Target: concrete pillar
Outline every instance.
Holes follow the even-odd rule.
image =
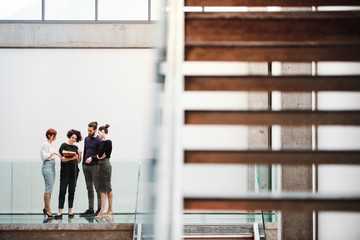
[[[304,213],[297,213],[282,213],[281,222],[281,233],[282,239],[313,239],[313,221],[312,212]],[[282,166],[281,171],[281,190],[288,192],[294,191],[297,192],[312,191],[312,166]],[[311,127],[305,126],[307,127],[281,127],[281,145],[282,149],[311,149],[312,145],[312,132]],[[311,93],[281,93],[281,109],[284,110],[311,110],[312,106],[312,98]],[[300,74],[304,74],[311,75],[312,71],[311,63],[283,63],[282,66],[281,71],[283,75]]]
[[[248,149],[268,149],[269,145],[269,128],[266,126],[252,126],[248,128]],[[249,110],[267,110],[269,105],[268,92],[248,92],[248,104]],[[259,177],[260,187],[260,191],[268,191],[270,185],[269,179],[270,175],[268,166],[258,166]],[[249,63],[249,75],[268,75],[268,63]],[[254,165],[249,165],[249,191],[255,191],[255,170]]]
[[[265,150],[269,149],[270,140],[269,127],[267,126],[248,126],[248,148],[254,150]],[[269,92],[248,92],[248,104],[249,110],[269,110]],[[268,192],[271,188],[271,167],[264,165],[258,165],[258,172],[260,185],[259,188],[260,191]],[[249,63],[249,75],[268,75],[268,63]],[[266,234],[268,240],[276,240],[278,235],[277,232],[277,223],[266,223]],[[249,191],[254,192],[255,190],[255,169],[254,165],[249,165]]]

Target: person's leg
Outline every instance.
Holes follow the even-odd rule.
[[[45,209],[50,216],[51,214],[50,203],[51,193],[44,193],[44,197]]]
[[[103,214],[105,211],[106,200],[107,196],[106,192],[101,192],[101,206],[100,213],[98,214]]]
[[[68,184],[69,184],[70,178],[69,174],[68,174],[65,172],[61,172],[60,175],[60,181],[59,198],[59,203],[58,208],[59,208],[57,216],[62,214],[62,210],[64,206],[66,192]]]
[[[69,183],[69,188],[68,193],[69,191],[68,198],[68,213],[69,215],[72,214],[72,210],[73,206],[75,191],[77,182],[77,178],[78,174],[77,172],[73,173],[72,172]]]
[[[45,207],[44,207],[48,215],[52,215],[51,212],[50,202],[51,196],[52,191],[55,179],[55,162],[53,161],[47,161],[43,163],[42,172],[42,174],[44,178],[45,185],[44,202]]]
[[[101,192],[99,186],[98,173],[99,175],[99,165],[93,165],[92,168],[92,179],[94,180],[94,184],[97,195],[97,209],[100,210],[102,205],[102,201]]]
[[[85,179],[87,189],[88,197],[88,202],[89,206],[88,210],[92,211],[93,214],[94,208],[94,193],[93,180],[92,171],[92,167],[90,166],[83,165],[83,171]],[[83,213],[86,214],[87,212],[87,211]]]
[[[108,161],[107,165],[106,184],[106,188],[108,199],[108,210],[106,214],[108,216],[109,216],[114,213],[113,208],[113,194],[111,185],[111,181],[112,167],[110,163]]]
[[[100,210],[97,215],[94,216],[96,217],[102,217],[102,216],[105,212],[106,195],[106,192],[101,192],[101,202],[102,204]]]
[[[113,193],[112,191],[107,193],[108,195],[108,210],[106,214],[106,215],[110,215],[114,212],[113,209]]]

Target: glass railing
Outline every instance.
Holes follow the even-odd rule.
[[[257,210],[253,211],[225,210],[208,210],[194,211],[192,210],[184,212],[182,221],[184,225],[184,236],[191,238],[205,237],[212,238],[242,238],[246,237],[250,238],[254,238],[254,227],[258,227],[260,239],[267,239],[266,230],[266,226],[269,223],[277,224],[278,220],[278,213],[274,211],[265,211]],[[233,193],[235,194],[260,194],[270,192],[277,188],[276,184],[272,183],[274,180],[273,171],[277,171],[275,166],[257,165],[243,165],[243,172],[239,167],[239,174],[246,174],[249,178],[239,178],[247,181],[243,182],[231,182],[232,185],[242,185],[242,188],[234,188],[225,184],[222,190],[225,195]],[[214,186],[213,191],[219,190],[219,188]],[[235,172],[229,171],[229,175]],[[230,177],[229,178],[230,179],[234,180],[234,178]],[[230,189],[235,191],[228,190]]]
[[[44,207],[44,195],[45,185],[42,173],[42,162],[38,160],[30,161],[0,161],[0,190],[1,194],[0,201],[0,223],[83,223],[106,223],[110,222],[121,223],[134,223],[135,219],[135,212],[140,210],[137,205],[141,196],[139,189],[141,176],[140,163],[136,161],[119,161],[111,159],[112,173],[111,185],[114,197],[113,202],[114,216],[108,218],[80,217],[79,214],[85,211],[88,207],[88,198],[84,175],[81,163],[79,165],[72,163],[68,163],[69,169],[74,168],[75,173],[78,165],[79,171],[76,186],[73,207],[74,218],[68,217],[68,190],[65,197],[65,203],[63,211],[64,217],[58,220],[54,219],[49,219],[43,215],[42,211]],[[60,175],[60,161],[55,161],[55,182],[52,191],[50,204],[53,215],[57,214],[59,199]],[[95,192],[94,206],[96,211],[97,200]],[[109,204],[106,203],[106,210]]]
[[[258,227],[261,240],[266,238],[266,223],[272,223],[276,224],[278,220],[277,212],[247,211],[195,210],[185,210],[182,215],[183,233],[185,238],[195,238],[206,237],[210,238],[233,237],[251,237],[254,233],[254,226]],[[273,167],[260,165],[261,166],[247,165],[243,165],[245,170],[237,169],[239,174],[245,174],[251,176],[248,180],[250,183],[234,182],[230,184],[244,185],[248,185],[248,190],[243,194],[250,193],[260,193],[271,192],[273,187],[272,180],[272,173]],[[137,217],[134,232],[134,239],[148,239],[154,237],[152,222],[152,215],[139,213]],[[190,177],[194,184],[198,187],[197,182],[204,182],[200,179],[210,175],[206,170],[213,170],[212,168],[202,169],[199,167],[197,170],[191,169],[191,175],[188,170],[186,177]],[[223,188],[235,189],[227,185]],[[217,189],[214,185],[213,192]],[[228,189],[223,191],[229,193]],[[205,188],[200,190],[207,191]],[[235,171],[228,174],[234,174]]]

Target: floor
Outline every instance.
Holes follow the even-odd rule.
[[[43,223],[50,224],[73,223],[88,223],[92,224],[105,223],[135,223],[135,218],[134,214],[116,214],[110,218],[102,218],[98,219],[93,217],[81,217],[76,214],[74,218],[70,218],[66,215],[63,215],[63,218],[58,220],[54,219],[49,219],[39,214],[0,214],[0,224],[36,224]],[[226,224],[249,223],[257,222],[258,223],[262,223],[262,217],[260,213],[244,214],[246,213],[233,213],[229,214],[217,213],[206,213],[202,214],[196,213],[185,213],[183,216],[183,220],[184,224],[201,224],[205,223],[212,224]],[[136,222],[149,222],[152,215],[146,214],[138,214],[136,217]],[[264,214],[264,218],[265,222],[277,222],[277,214]]]
[[[36,214],[28,215],[8,215],[2,214],[0,217],[0,224],[36,224],[43,223],[50,224],[73,223],[89,223],[93,224],[102,223],[134,223],[134,214],[128,214],[114,215],[114,217],[108,218],[102,218],[98,219],[93,217],[80,217],[79,215],[75,215],[73,219],[64,214],[62,219],[49,219],[41,215],[34,215]]]

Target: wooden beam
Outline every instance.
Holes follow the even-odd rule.
[[[288,193],[283,193],[279,194],[250,194],[242,196],[225,198],[215,197],[185,197],[184,202],[184,209],[189,210],[244,210],[248,211],[259,210],[275,210],[295,212],[310,212],[314,210],[319,211],[360,211],[360,195],[344,195],[344,194],[335,196],[331,195],[317,195],[309,193],[296,193],[292,194]]]
[[[201,111],[187,110],[185,113],[185,124],[219,125],[256,125],[260,126],[267,125],[291,125],[295,126],[318,125],[360,125],[360,111]]]
[[[328,164],[353,164],[360,165],[360,151],[322,151],[296,150],[269,151],[265,150],[253,151],[228,151],[186,150],[184,154],[184,162],[187,164],[263,164],[268,165],[272,164],[295,165]]]
[[[188,91],[360,91],[360,75],[354,76],[185,76],[185,90]]]
[[[350,11],[348,12],[274,12],[256,13],[252,12],[244,13],[186,13],[185,36],[185,60],[194,61],[309,61],[360,61],[360,27],[360,11]]]
[[[185,40],[186,44],[225,43],[232,43],[239,44],[245,42],[265,42],[276,43],[299,42],[320,43],[353,42],[355,43],[360,41],[360,27],[360,11],[347,11],[345,12],[265,12],[259,13],[255,12],[235,13],[214,13],[210,12],[200,13],[186,13],[185,18]]]
[[[287,61],[299,62],[310,61],[360,61],[360,42],[359,44],[349,45],[342,45],[312,46],[306,47],[302,46],[284,47],[276,46],[260,47],[214,46],[209,45],[207,46],[186,46],[185,51],[185,61],[249,61],[254,62]]]
[[[185,0],[185,5],[188,6],[284,6],[293,7],[297,6],[301,7],[312,6],[356,6],[360,5],[360,2],[357,0],[270,0],[272,1],[266,0]]]

